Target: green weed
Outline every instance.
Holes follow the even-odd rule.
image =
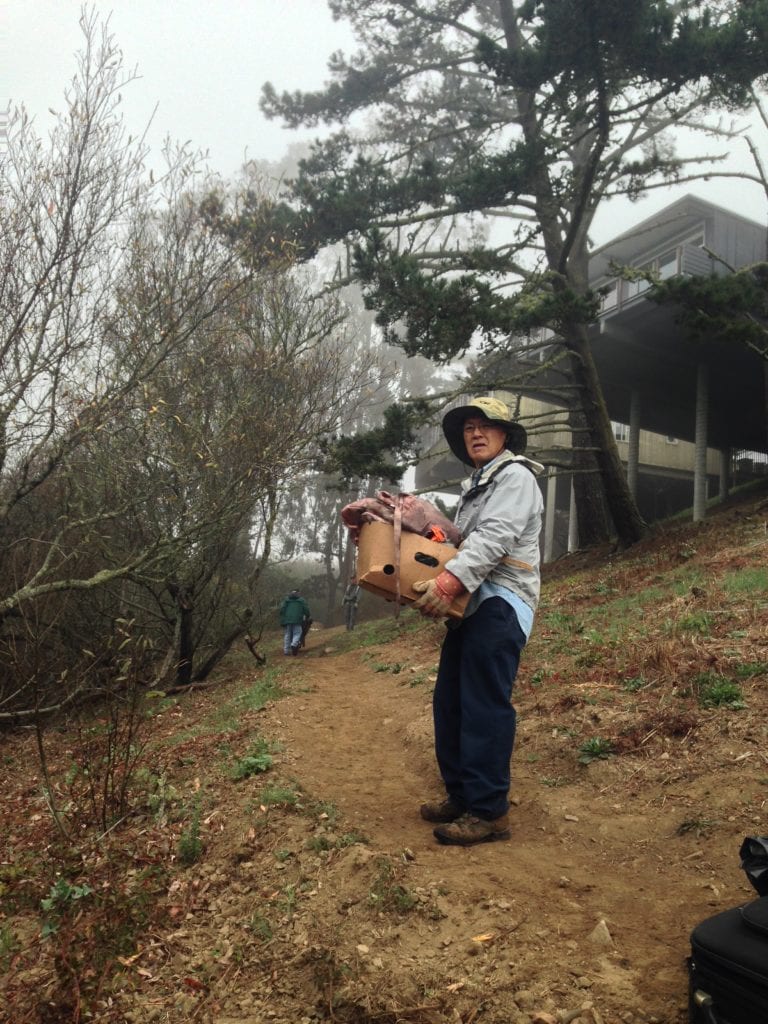
[[[694,681],[700,707],[709,708],[721,707],[733,710],[740,710],[746,707],[740,685],[716,673],[708,672],[699,674]]]
[[[260,737],[251,746],[247,754],[241,758],[237,759],[231,773],[232,780],[239,781],[267,771],[273,766],[273,758],[269,750],[269,743]]]
[[[588,764],[596,760],[608,759],[612,752],[612,744],[609,740],[599,737],[593,737],[584,742],[579,748],[579,762],[583,764]]]
[[[418,901],[415,895],[397,882],[395,870],[392,864],[384,858],[379,858],[377,862],[378,873],[373,883],[369,899],[370,904],[380,909],[402,914],[412,911],[417,906]]]
[[[163,913],[158,896],[168,890],[168,874],[158,865],[136,871],[131,853],[125,858],[122,851],[105,847],[106,858],[98,861],[98,882],[72,885],[63,877],[57,878],[46,898],[40,901],[44,916],[41,934],[50,944],[50,959],[57,976],[57,1002],[80,1006],[86,1012],[65,1016],[67,1020],[90,1019],[95,1002],[110,984],[110,979],[122,973],[117,959],[135,953],[140,936],[146,936],[152,920],[158,921]]]
[[[748,662],[734,666],[734,675],[739,679],[747,679],[768,673],[768,662]]]
[[[5,922],[0,922],[0,966],[4,970],[10,969],[10,960],[20,947],[20,945],[14,932],[9,924]]]
[[[543,777],[541,780],[542,785],[549,788],[558,788],[562,786],[567,785],[569,780],[567,778],[560,776],[555,776],[553,777]]]
[[[179,792],[168,780],[164,772],[146,768],[139,768],[136,773],[135,780],[138,786],[144,789],[146,795],[144,799],[146,808],[158,824],[165,824],[173,807],[179,804],[181,798]]]
[[[701,572],[698,568],[690,566],[685,566],[672,573],[673,584],[671,592],[677,596],[684,597],[690,596],[692,587],[703,587],[706,582]]]
[[[749,569],[743,569],[725,576],[722,581],[723,589],[730,594],[761,594],[768,591],[768,569],[762,568],[753,568]]]
[[[362,623],[353,631],[342,634],[341,645],[347,649],[355,649],[378,645],[385,645],[408,634],[421,631],[424,623],[419,615],[401,615],[399,619],[391,618],[373,620]]]
[[[412,688],[414,688],[431,682],[431,676],[427,673],[416,673],[409,681],[408,685]]]
[[[640,619],[643,609],[648,605],[657,605],[663,597],[663,590],[658,587],[648,587],[639,593],[616,597],[604,605],[602,611],[604,616],[609,616],[613,622],[621,624],[623,629],[625,621],[629,619],[635,622]]]
[[[649,685],[643,676],[637,676],[622,681],[621,688],[625,691],[631,693],[637,692],[645,688]]]
[[[273,929],[268,919],[259,913],[254,913],[250,919],[247,926],[250,931],[258,938],[265,943],[270,941],[273,936]]]
[[[200,860],[204,850],[204,846],[200,834],[200,821],[201,813],[200,800],[196,799],[193,805],[191,818],[188,824],[179,837],[177,852],[180,863],[186,866],[190,866]]]
[[[261,710],[268,702],[277,700],[284,695],[285,691],[280,679],[280,675],[277,669],[271,669],[261,675],[257,681],[250,687],[237,695],[233,703],[238,711]]]
[[[71,911],[74,904],[93,894],[93,890],[88,884],[78,885],[72,885],[61,876],[51,887],[48,896],[40,901],[41,908],[46,912],[46,918],[41,933],[44,938],[58,931],[60,918]]]
[[[260,801],[263,806],[279,806],[297,807],[300,803],[300,793],[295,789],[285,786],[275,785],[271,785],[264,788],[260,794]]]
[[[555,610],[548,613],[545,620],[547,627],[554,631],[570,633],[574,631],[579,632],[583,628],[572,614]]]
[[[582,667],[591,667],[601,663],[605,656],[605,648],[614,646],[614,641],[607,641],[600,631],[593,629],[587,629],[581,636],[582,649],[577,656],[575,660],[576,665]]]
[[[360,834],[353,832],[351,833],[346,833],[340,836],[328,835],[319,835],[310,837],[305,844],[305,848],[317,852],[326,852],[332,850],[336,850],[343,849],[356,844],[367,844],[368,840]]]
[[[709,635],[711,630],[711,617],[707,612],[701,611],[680,618],[678,625],[679,629],[686,632],[692,632],[701,635]]]
[[[235,765],[232,771],[232,776],[233,780],[238,781],[248,778],[254,775],[268,771],[273,766],[273,759],[271,755],[267,753],[260,753],[258,754],[249,754],[238,760]]]
[[[290,920],[294,915],[298,901],[296,887],[292,884],[285,887],[283,890],[282,898],[278,901],[278,905],[286,917]]]
[[[148,717],[156,717],[177,706],[179,702],[177,697],[167,696],[161,691],[148,691],[146,695],[148,697],[154,698],[154,702],[148,706],[146,712]]]
[[[601,595],[610,595],[617,592],[617,588],[612,585],[603,579],[599,579],[594,587],[594,593]]]
[[[181,732],[172,738],[172,743],[181,743],[201,735],[224,734],[238,732],[241,723],[243,712],[259,710],[269,702],[274,701],[285,695],[285,690],[282,684],[280,672],[276,669],[270,669],[262,674],[251,686],[238,693],[234,698],[222,704],[210,718],[201,724]]]
[[[540,668],[533,672],[530,678],[530,683],[533,688],[537,687],[543,684],[552,673],[550,669],[546,668]]]
[[[314,801],[311,806],[311,811],[317,818],[330,824],[334,823],[338,819],[339,815],[338,809],[333,802],[327,801]]]

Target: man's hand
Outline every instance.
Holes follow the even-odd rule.
[[[447,570],[443,570],[437,577],[431,580],[417,581],[412,584],[412,589],[423,596],[414,602],[413,607],[419,610],[422,615],[435,618],[445,617],[454,599],[465,591],[465,587],[458,578]]]

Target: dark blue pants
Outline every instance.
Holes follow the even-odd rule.
[[[447,794],[457,806],[480,818],[493,819],[505,814],[509,808],[510,763],[515,737],[516,714],[511,702],[512,689],[525,640],[514,609],[500,597],[492,597],[482,602],[477,611],[455,628],[449,628],[443,643],[433,701],[436,756]]]

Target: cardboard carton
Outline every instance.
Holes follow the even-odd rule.
[[[357,579],[362,588],[390,601],[396,601],[397,583],[394,532],[393,526],[385,523],[374,522],[362,525],[359,537],[357,563]],[[410,588],[414,582],[433,578],[441,572],[446,562],[456,555],[457,549],[449,543],[437,543],[407,531],[402,531],[400,537],[399,573],[400,577],[400,604],[405,605],[411,604],[421,596]],[[448,613],[451,618],[461,619],[470,595],[465,592],[454,601]]]

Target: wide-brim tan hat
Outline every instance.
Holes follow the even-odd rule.
[[[513,420],[509,407],[501,400],[488,396],[482,396],[471,400],[469,404],[451,409],[445,415],[442,421],[442,429],[451,451],[463,463],[470,466],[474,464],[467,451],[463,435],[464,421],[471,416],[480,415],[491,423],[504,429],[507,433],[506,448],[519,455],[524,454],[527,444],[527,433],[521,424]]]

